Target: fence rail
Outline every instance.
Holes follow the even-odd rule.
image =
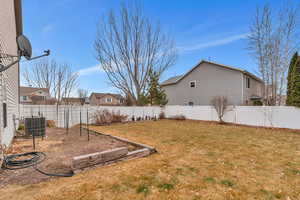
[[[72,106],[62,105],[58,106],[52,105],[20,105],[20,116],[24,117],[42,115],[48,120],[54,120],[59,128],[65,126],[66,113],[69,113],[69,125],[72,126],[80,122],[80,112],[81,114],[82,122],[87,123],[87,113],[89,113],[89,122],[91,123],[92,117],[95,112],[106,109],[110,111],[119,112],[122,114],[128,115],[128,118],[137,117],[145,118],[146,116],[153,117],[158,117],[161,112],[164,112],[166,117],[171,117],[177,115],[183,115],[188,119],[200,120],[217,121],[217,114],[212,106],[171,106],[159,107],[155,106],[139,107],[105,106]],[[300,129],[300,109],[295,107],[275,106],[236,106],[229,108],[224,117],[224,121],[233,123],[257,126],[272,127],[296,129]]]

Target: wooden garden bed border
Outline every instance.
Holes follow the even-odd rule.
[[[157,150],[154,148],[150,146],[143,144],[131,141],[130,140],[108,134],[98,132],[93,130],[89,130],[91,134],[103,135],[108,136],[120,141],[139,147],[143,147],[142,148],[134,151],[129,152],[124,156],[114,159],[115,160],[110,160],[106,162],[100,163],[83,168],[79,169],[75,169],[73,170],[75,174],[79,173],[92,169],[102,166],[108,165],[122,161],[127,160],[144,157],[148,156],[154,153],[157,153]],[[98,153],[96,152],[92,153],[91,154],[91,155],[95,153]],[[86,154],[87,156],[90,154]]]

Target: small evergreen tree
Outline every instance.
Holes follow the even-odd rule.
[[[168,101],[166,95],[164,91],[159,84],[159,77],[158,73],[154,72],[155,71],[150,70],[148,83],[149,85],[148,93],[147,98],[150,105],[166,105]]]
[[[298,107],[300,107],[300,59],[299,56],[295,65],[295,67],[293,71],[293,75],[292,79],[293,77],[292,93],[293,97],[292,95],[292,105]]]
[[[140,94],[138,100],[138,105],[140,106],[144,106],[149,104],[149,102],[148,97],[144,94]]]
[[[297,60],[299,60],[299,57],[297,51],[293,56],[290,63],[289,68],[287,80],[287,94],[286,105],[291,106],[292,106],[293,102],[293,95],[294,79],[294,73],[296,66]]]

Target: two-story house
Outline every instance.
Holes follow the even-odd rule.
[[[51,98],[50,93],[48,88],[40,88],[28,87],[20,86],[20,103],[23,104],[50,104]]]
[[[203,60],[185,74],[181,76],[172,77],[161,83],[162,88],[164,89],[168,99],[168,105],[211,105],[211,100],[217,96],[225,96],[227,99],[229,104],[234,105],[250,105],[255,100],[262,100],[263,94],[264,82],[259,78],[253,74],[245,70],[240,69],[204,60]]]
[[[122,95],[118,94],[106,93],[91,93],[90,98],[89,96],[89,101],[91,106],[97,106],[101,105],[112,106],[124,105],[125,101]]]

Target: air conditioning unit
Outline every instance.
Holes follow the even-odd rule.
[[[45,136],[46,128],[46,121],[45,117],[30,117],[26,118],[25,119],[25,135],[28,136]]]

